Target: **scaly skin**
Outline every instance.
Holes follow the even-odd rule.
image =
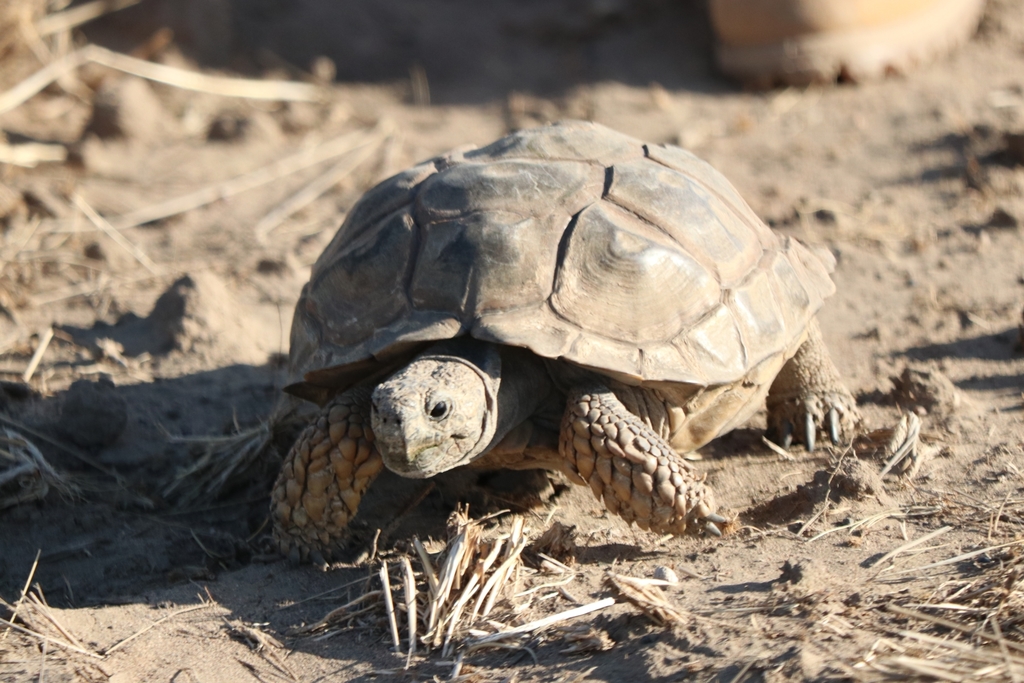
[[[844,436],[849,437],[861,421],[855,399],[844,385],[823,341],[817,322],[813,319],[808,328],[807,339],[782,369],[772,385],[767,399],[768,419],[768,431],[780,445],[788,449],[794,436],[813,452],[818,430],[822,431],[833,443],[839,443]]]
[[[311,559],[320,564],[337,550],[367,488],[386,463],[403,476],[426,477],[487,455],[485,449],[493,434],[481,426],[495,421],[500,403],[486,386],[498,376],[475,370],[466,357],[447,361],[436,354],[426,354],[374,389],[368,386],[349,390],[332,399],[293,445],[272,493],[273,534],[282,552],[296,559]],[[571,378],[559,435],[560,464],[576,484],[588,485],[609,511],[638,526],[659,533],[709,532],[716,535],[725,519],[717,514],[713,494],[699,473],[675,451],[657,430],[628,408],[600,378]],[[816,323],[811,324],[805,342],[774,381],[768,398],[769,426],[787,447],[794,433],[811,449],[820,428],[835,442],[859,421],[854,399],[842,384],[824,346]],[[509,387],[519,380],[522,390],[502,410],[518,410],[511,425],[529,418],[534,408],[524,404],[535,381],[520,364],[503,376]],[[378,424],[382,438],[375,440],[373,425]],[[371,410],[371,392],[377,407]]]
[[[693,467],[676,453],[667,442],[642,420],[628,411],[609,388],[595,384],[570,390],[561,428],[560,451],[567,464],[570,477],[578,484],[589,485],[597,498],[603,501],[608,510],[646,530],[662,533],[680,534],[703,529],[719,536],[715,523],[726,522],[724,518],[716,514],[713,494]],[[706,522],[701,527],[695,523],[699,520]]]
[[[365,491],[383,468],[383,462],[374,444],[374,435],[370,426],[370,389],[355,388],[338,395],[324,406],[318,417],[305,428],[289,452],[272,491],[271,513],[273,520],[273,535],[281,552],[294,560],[312,560],[321,565],[339,546],[345,530],[355,513]]]

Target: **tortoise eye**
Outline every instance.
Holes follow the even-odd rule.
[[[434,419],[441,419],[447,416],[449,409],[447,403],[443,401],[439,401],[434,404],[429,413],[430,417]]]

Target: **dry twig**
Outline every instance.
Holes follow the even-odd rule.
[[[102,659],[102,655],[89,649],[65,627],[58,620],[43,598],[41,587],[37,583],[30,592],[23,592],[18,602],[21,613],[20,619],[26,626],[14,623],[16,609],[1,598],[0,603],[12,611],[11,621],[0,618],[0,623],[15,631],[25,634],[42,642],[56,645],[62,649],[84,655],[96,659]],[[36,622],[36,618],[45,623],[49,629],[58,633],[60,637],[42,633]],[[35,565],[31,571],[34,575]]]
[[[286,409],[272,414],[265,422],[230,436],[181,437],[169,436],[169,442],[195,444],[202,448],[202,452],[195,461],[174,475],[174,479],[164,487],[164,494],[177,499],[180,504],[189,504],[201,498],[214,498],[230,487],[244,481],[253,470],[269,458],[268,453],[273,451],[275,435],[300,419],[294,410]]]
[[[0,163],[9,164],[29,168],[33,168],[39,164],[48,162],[59,163],[66,161],[68,154],[67,147],[61,144],[39,143],[22,143],[14,145],[0,143]]]
[[[186,613],[210,607],[216,603],[210,602],[203,602],[203,603],[178,610],[153,622],[140,630],[108,647],[101,651],[102,656],[107,656],[120,649],[158,625],[171,619]]]
[[[403,569],[405,602],[407,614],[408,640],[408,651],[406,663],[407,669],[412,658],[416,652],[417,628],[417,595],[414,572],[409,557],[403,555],[401,559]]]
[[[513,518],[512,533],[486,539],[482,525],[485,520],[470,520],[466,511],[461,509],[450,517],[445,549],[435,559],[430,556],[419,539],[413,538],[416,555],[401,557],[407,642],[406,663],[408,667],[420,644],[442,648],[442,655],[447,657],[463,643],[481,615],[480,610],[487,601],[493,606],[501,596],[514,594],[514,582],[507,580],[521,563],[521,555],[527,543],[523,519]],[[392,584],[383,562],[378,574],[382,587],[333,611],[314,625],[298,632],[305,633],[319,632],[328,637],[327,628],[345,622],[351,624],[354,616],[383,609],[392,641],[400,650],[402,633],[397,615],[397,601],[391,596]],[[357,611],[350,609],[368,601],[370,596],[384,597]],[[415,559],[419,560],[420,568],[418,572],[412,567]],[[417,590],[418,581],[424,590]]]
[[[645,614],[660,625],[683,624],[689,621],[687,615],[668,601],[659,586],[671,585],[668,581],[655,579],[642,579],[609,573],[605,579],[605,585],[614,591],[618,595],[638,608]]]
[[[286,678],[291,681],[298,683],[299,679],[286,665],[275,652],[285,648],[277,639],[265,633],[254,625],[249,625],[239,620],[229,621],[225,619],[224,622],[230,634],[243,641],[255,652]]]
[[[62,495],[69,496],[76,492],[76,487],[63,475],[50,465],[41,452],[31,441],[14,430],[5,428],[0,431],[0,510],[9,507],[33,500],[42,500],[49,492],[51,487],[56,488]]]
[[[88,45],[49,64],[7,91],[0,94],[0,115],[17,107],[58,79],[91,62],[150,80],[183,89],[230,97],[264,100],[317,101],[322,98],[323,90],[319,87],[304,83],[235,78],[210,75],[146,61],[111,51],[96,45]]]
[[[100,215],[78,194],[74,193],[71,198],[76,207],[99,229],[105,233],[109,238],[133,257],[147,270],[154,275],[159,275],[156,265],[139,247],[122,235],[119,231]]]
[[[201,189],[191,193],[132,211],[110,220],[116,230],[124,230],[195,209],[268,184],[286,176],[340,156],[377,144],[390,132],[392,123],[382,120],[375,128],[368,131],[362,130],[347,133],[284,158],[251,172]]]
[[[10,619],[12,622],[16,620],[18,612],[22,604],[25,599],[37,569],[41,553],[41,549],[37,549],[37,553],[29,572],[25,583],[19,595],[18,599],[12,607]],[[9,636],[10,628],[4,634],[4,640]]]
[[[93,0],[68,9],[50,14],[37,21],[35,25],[36,30],[40,36],[45,36],[66,31],[110,13],[138,4],[142,0]]]
[[[340,182],[374,154],[382,143],[389,138],[370,140],[368,144],[355,148],[344,154],[341,160],[264,216],[253,229],[254,235],[259,243],[264,244],[271,233],[292,215],[311,203]]]
[[[496,645],[501,641],[514,637],[535,632],[561,622],[576,618],[612,606],[616,602],[614,598],[607,598],[555,614],[508,630],[474,639],[467,645],[467,653],[483,647]]]
[[[381,564],[380,573],[380,578],[383,588],[383,594],[385,607],[395,651],[400,650],[400,639],[393,601],[391,593],[391,586],[387,563],[386,561]]]
[[[951,526],[946,526],[906,543],[887,553],[870,565],[872,567],[878,566],[895,557],[899,554],[937,537],[953,529]]]
[[[39,365],[54,336],[54,331],[52,326],[48,326],[40,336],[40,339],[36,349],[31,358],[27,367],[22,376],[22,381],[28,383],[31,379]]]

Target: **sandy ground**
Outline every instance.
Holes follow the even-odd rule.
[[[701,9],[685,3],[638,3],[644,10],[582,20],[574,3],[461,13],[455,4],[386,32],[370,20],[392,20],[400,2],[348,29],[395,62],[373,61],[374,49],[334,54],[342,77],[320,103],[241,100],[156,85],[93,65],[0,116],[7,141],[60,144],[68,161],[27,168],[0,164],[0,407],[6,454],[27,439],[54,469],[47,496],[0,509],[0,616],[25,630],[0,629],[0,680],[178,681],[269,680],[449,680],[454,657],[422,652],[410,660],[394,652],[381,608],[311,637],[296,632],[367,590],[376,590],[380,558],[398,559],[413,537],[444,539],[446,516],[464,499],[475,516],[511,506],[535,536],[556,520],[577,529],[568,570],[524,569],[497,621],[516,624],[608,597],[607,573],[650,578],[660,566],[674,569],[681,581],[658,590],[677,612],[665,626],[625,601],[565,624],[590,633],[589,650],[566,654],[576,630],[543,629],[510,648],[466,653],[458,681],[634,681],[931,678],[970,674],[1002,681],[1023,678],[1024,361],[1016,345],[1024,292],[1024,144],[1010,135],[1024,133],[1024,5],[991,1],[978,35],[953,57],[883,82],[746,94],[712,73]],[[352,558],[323,570],[280,560],[269,543],[266,492],[295,425],[267,422],[288,379],[286,359],[291,310],[310,267],[360,193],[398,169],[458,145],[486,143],[514,129],[565,117],[588,118],[649,141],[682,144],[718,167],[771,227],[836,253],[838,291],[819,316],[825,337],[866,418],[865,430],[894,426],[904,411],[921,419],[917,475],[876,477],[884,461],[864,448],[776,453],[761,442],[764,416],[704,449],[701,467],[736,525],[724,538],[658,538],[607,516],[586,490],[541,486],[527,499],[501,478],[468,476],[429,491],[386,477],[356,526]],[[246,443],[270,443],[218,492],[204,457],[236,453]],[[217,59],[162,43],[157,36],[142,52],[173,67],[206,68]],[[121,20],[96,26],[90,36],[125,51],[143,43]],[[474,31],[469,56],[443,50],[445,20]],[[0,72],[7,89],[40,66],[34,57],[14,54]],[[300,64],[317,45],[294,45],[296,26],[287,23],[273,47]],[[291,212],[278,211],[299,191],[325,177],[327,190]],[[4,502],[38,489],[39,476],[0,485]],[[365,548],[377,527],[386,529],[372,558]],[[46,346],[27,384],[22,379],[40,345]],[[281,59],[268,75],[298,75]],[[266,67],[266,56],[238,66],[244,71]],[[275,639],[260,650],[254,632]]]

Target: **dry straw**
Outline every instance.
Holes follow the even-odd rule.
[[[211,75],[147,61],[115,52],[96,45],[87,45],[50,63],[6,92],[0,93],[0,115],[19,106],[55,81],[89,63],[101,65],[149,80],[182,89],[229,97],[263,100],[298,101],[318,101],[324,98],[324,90],[317,86],[299,82],[246,79]]]
[[[0,605],[10,612],[10,619],[0,618],[0,623],[5,629],[0,641],[9,637],[12,631],[29,637],[44,645],[53,645],[67,652],[84,656],[92,660],[101,660],[123,648],[163,623],[187,613],[215,606],[214,601],[201,599],[199,603],[176,611],[152,622],[146,626],[104,648],[98,649],[80,639],[62,623],[57,614],[47,603],[41,587],[32,583],[40,557],[38,552],[18,601],[11,605],[0,597]]]
[[[296,633],[329,637],[340,628],[379,623],[382,615],[389,641],[397,652],[404,649],[406,669],[417,658],[437,651],[444,659],[457,655],[455,669],[460,671],[466,655],[484,648],[526,649],[521,639],[610,606],[617,601],[610,597],[530,621],[515,624],[529,609],[538,591],[560,588],[576,577],[568,565],[547,556],[553,573],[568,572],[556,583],[545,583],[519,592],[521,577],[544,577],[544,562],[538,561],[541,571],[524,566],[524,553],[529,547],[529,532],[522,517],[514,516],[506,531],[485,528],[488,519],[470,520],[466,510],[459,510],[450,517],[445,547],[432,555],[418,538],[412,538],[412,554],[398,557],[402,580],[401,585],[394,581],[387,561],[382,561],[378,574],[379,589],[367,590],[359,597],[334,610],[312,626]],[[570,651],[585,652],[610,648],[610,641],[590,629],[565,631]]]
[[[76,491],[76,487],[47,461],[37,446],[30,440],[15,430],[4,428],[0,430],[0,509],[31,501],[44,499],[52,488],[69,497]]]

